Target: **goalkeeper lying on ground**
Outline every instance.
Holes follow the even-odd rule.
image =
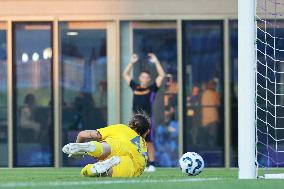
[[[87,165],[81,170],[81,174],[85,176],[99,176],[122,177],[134,177],[139,176],[143,173],[147,160],[147,147],[144,138],[149,131],[150,127],[150,119],[143,113],[140,113],[133,115],[129,122],[129,126],[121,124],[113,125],[96,130],[86,130],[79,133],[77,137],[76,143],[70,143],[64,146],[62,150],[64,153],[69,154],[69,157],[75,157],[87,155],[91,156],[97,159],[97,163]]]

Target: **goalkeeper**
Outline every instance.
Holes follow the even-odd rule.
[[[99,161],[96,163],[87,165],[81,170],[81,174],[85,176],[92,176],[97,177],[101,176],[118,177],[136,177],[142,174],[146,165],[147,159],[147,147],[144,139],[150,129],[150,121],[148,116],[143,113],[138,113],[133,115],[129,122],[129,126],[121,124],[107,126],[107,127],[96,130],[86,130],[79,133],[77,137],[76,143],[69,143],[62,148],[63,153],[69,154],[69,157],[82,157],[86,155],[92,156]]]

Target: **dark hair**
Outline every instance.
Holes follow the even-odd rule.
[[[149,75],[151,78],[151,74],[150,71],[146,70],[142,70],[140,73],[140,74],[145,73]]]
[[[141,111],[136,113],[130,118],[129,123],[129,127],[136,131],[140,136],[143,136],[150,128],[151,124],[149,116],[145,113],[145,112]]]
[[[31,94],[27,94],[24,99],[24,104],[29,105],[27,106],[31,106],[35,105],[35,101],[36,101],[35,95],[30,93]]]

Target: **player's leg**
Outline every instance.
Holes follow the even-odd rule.
[[[62,149],[63,152],[70,155],[79,154],[84,154],[92,156],[98,159],[103,159],[109,156],[111,152],[111,147],[106,142],[102,142],[92,141],[91,142],[81,143],[70,143],[64,146]]]
[[[116,156],[114,156],[110,158],[103,161],[99,161],[99,162],[93,164],[89,164],[84,167],[81,171],[81,175],[85,176],[94,177],[107,176],[111,176],[112,168],[120,163],[120,157]]]
[[[62,150],[64,153],[71,154],[76,154],[84,152],[89,155],[94,157],[99,160],[107,157],[111,157],[103,161],[100,161],[94,164],[88,164],[82,169],[81,174],[85,176],[101,176],[124,177],[130,177],[134,176],[134,168],[132,160],[128,157],[129,153],[125,145],[126,144],[121,144],[121,141],[117,141],[109,140],[109,141],[101,143],[94,141],[86,143],[71,143],[64,146]]]
[[[152,127],[150,132],[147,134],[145,138],[147,146],[148,156],[148,164],[146,168],[145,169],[146,172],[154,172],[156,170],[155,159],[155,148],[153,142],[153,127]]]
[[[128,156],[121,156],[120,158],[120,162],[119,164],[115,166],[111,169],[109,175],[110,173],[112,177],[134,177],[135,175],[135,170],[132,159]]]
[[[130,157],[129,156],[125,156],[117,157],[119,156],[114,156],[104,161],[98,162],[94,164],[89,164],[84,167],[81,172],[82,175],[86,176],[95,177],[100,176],[119,177],[131,177],[135,176],[135,171],[133,163]]]
[[[156,167],[155,162],[155,150],[153,142],[147,142],[148,159],[148,165],[145,171],[150,172],[154,172],[156,170],[155,165]]]

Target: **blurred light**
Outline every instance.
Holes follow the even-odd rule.
[[[43,52],[43,59],[46,59],[44,60],[49,59],[52,57],[52,49],[50,48],[45,48]]]
[[[71,31],[66,33],[68,34],[66,35],[71,36],[77,36],[78,34],[78,32]]]
[[[26,53],[22,53],[22,62],[27,63],[29,60],[28,54]]]
[[[39,54],[35,52],[34,54],[33,52],[32,59],[34,62],[35,62],[39,60]]]

